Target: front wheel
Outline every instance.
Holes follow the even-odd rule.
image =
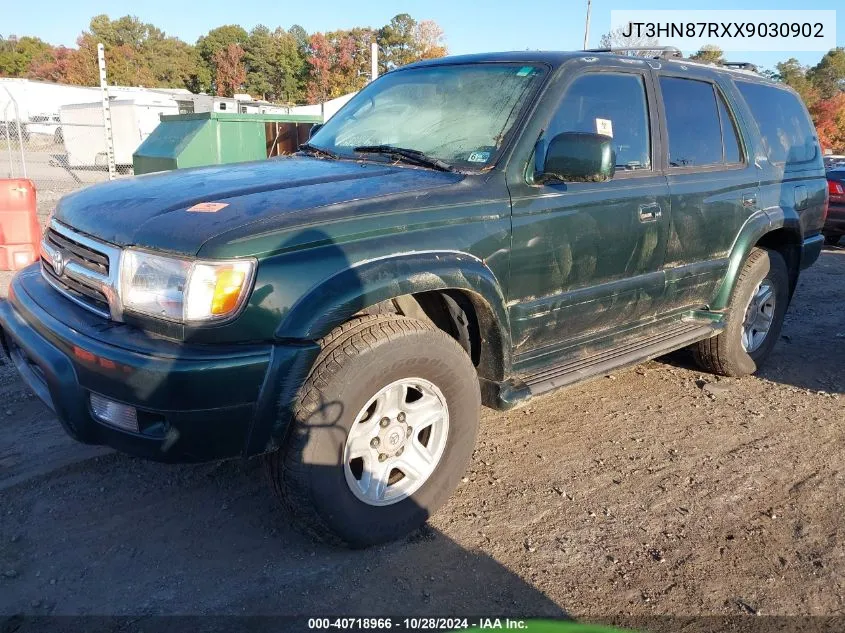
[[[839,234],[824,234],[824,241],[825,245],[833,246],[837,245],[840,241],[842,236]]]
[[[321,341],[322,350],[303,389],[286,446],[267,457],[266,464],[271,486],[299,525],[322,540],[338,540],[357,548],[394,540],[417,528],[446,501],[467,467],[475,444],[480,406],[479,384],[474,366],[463,348],[447,334],[421,321],[394,315],[374,315],[357,318],[337,328]]]
[[[751,252],[735,284],[726,316],[726,328],[717,336],[697,343],[693,348],[694,355],[698,364],[706,371],[725,376],[744,376],[755,372],[769,355],[779,336],[789,300],[789,279],[787,266],[782,256],[776,251],[755,247]]]

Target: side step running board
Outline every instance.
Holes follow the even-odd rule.
[[[572,384],[610,371],[637,364],[687,346],[695,342],[718,334],[723,327],[721,323],[707,323],[697,321],[677,323],[645,339],[641,339],[588,356],[521,377],[528,391],[525,395],[529,397]]]

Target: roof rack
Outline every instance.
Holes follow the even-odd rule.
[[[681,58],[682,54],[679,48],[672,46],[638,46],[636,47],[615,47],[607,48],[585,49],[584,52],[601,53],[616,53],[639,52],[656,52],[655,59],[661,59]]]
[[[735,62],[725,61],[720,64],[725,67],[751,71],[757,73],[758,69],[756,65],[752,63],[746,62]]]

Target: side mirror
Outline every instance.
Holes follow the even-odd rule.
[[[316,124],[313,124],[310,129],[309,136],[309,141],[314,136],[319,129],[323,127],[324,124],[320,123]]]
[[[542,171],[536,178],[540,182],[555,180],[570,182],[603,182],[611,179],[615,172],[616,157],[612,137],[593,133],[565,132],[554,137],[548,146]]]

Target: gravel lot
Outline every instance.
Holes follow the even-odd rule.
[[[698,373],[685,352],[537,399],[508,414],[484,410],[477,451],[464,483],[427,527],[404,541],[366,551],[346,551],[314,543],[296,533],[269,495],[257,464],[236,462],[193,466],[165,466],[74,443],[6,365],[0,368],[0,614],[471,614],[570,615],[579,619],[606,621],[625,616],[716,614],[845,615],[845,311],[845,247],[827,248],[816,266],[803,275],[775,354],[759,376],[734,381]]]

